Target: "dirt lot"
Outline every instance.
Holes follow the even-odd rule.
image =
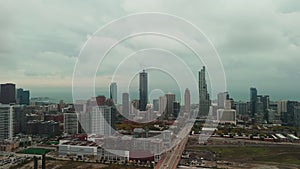
[[[300,145],[282,145],[266,144],[262,145],[258,144],[243,144],[245,145],[237,144],[239,145],[227,144],[229,145],[224,144],[220,145],[221,144],[213,145],[215,144],[205,145],[191,145],[187,144],[185,151],[190,154],[190,159],[181,159],[181,164],[185,164],[192,159],[196,160],[201,161],[202,165],[206,167],[225,168],[264,168],[268,169],[285,168],[289,168],[293,169],[300,168]]]

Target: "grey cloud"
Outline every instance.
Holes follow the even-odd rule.
[[[228,83],[229,90],[236,94],[243,90],[247,92],[249,87],[255,84],[259,87],[273,91],[280,97],[280,93],[276,92],[278,88],[284,89],[288,94],[295,87],[300,85],[299,71],[300,35],[300,5],[298,0],[281,0],[275,1],[271,0],[253,1],[230,0],[226,1],[212,0],[214,1],[193,0],[189,1],[173,0],[159,1],[161,0],[145,1],[136,0],[128,1],[91,1],[87,2],[77,1],[39,1],[35,0],[21,1],[11,1],[5,0],[0,2],[0,71],[6,71],[8,76],[2,75],[1,80],[10,79],[11,74],[22,73],[18,78],[49,76],[59,79],[63,76],[71,77],[77,55],[85,42],[86,37],[108,22],[119,17],[137,12],[163,12],[173,14],[185,18],[195,24],[209,37],[219,53],[224,65]],[[137,43],[123,44],[124,49],[115,55],[121,55],[123,50],[131,50],[152,44],[136,40]],[[185,51],[179,48],[175,48],[177,53],[184,55]],[[110,63],[104,70],[110,73]],[[291,80],[294,84],[288,84]],[[104,71],[103,75],[107,75]]]

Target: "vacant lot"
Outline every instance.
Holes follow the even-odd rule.
[[[187,144],[186,151],[190,152],[190,157],[193,159],[198,159],[203,158],[210,161],[225,161],[232,162],[235,164],[241,164],[245,165],[249,164],[249,166],[255,164],[260,164],[276,166],[279,168],[300,168],[300,145],[276,145],[272,144],[262,145],[257,144],[255,145],[229,145],[223,144],[225,145],[201,145],[195,146],[196,145],[189,146]]]

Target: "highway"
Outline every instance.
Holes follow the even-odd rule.
[[[176,169],[177,166],[181,158],[181,155],[185,148],[185,146],[187,142],[188,138],[186,138],[180,142],[171,150],[167,152],[166,151],[166,156],[164,160],[161,165],[156,169]]]
[[[175,144],[172,149],[166,152],[166,156],[163,161],[161,165],[157,167],[154,168],[158,169],[176,169],[179,162],[181,158],[182,152],[184,151],[186,143],[187,143],[188,139],[189,138],[185,135],[188,133],[189,133],[189,127],[184,127],[177,135],[178,139],[176,144],[176,140],[175,143]]]

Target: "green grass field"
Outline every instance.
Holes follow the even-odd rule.
[[[283,164],[293,164],[300,165],[300,146],[281,146],[277,145],[279,146],[248,146],[226,147],[209,147],[211,146],[203,147],[199,147],[187,148],[187,150],[200,151],[207,151],[214,152],[216,155],[217,160],[224,160],[242,162],[267,162]]]
[[[40,148],[30,148],[23,150],[18,152],[18,153],[27,154],[31,154],[42,155],[47,153],[51,151],[52,151],[52,150]]]

